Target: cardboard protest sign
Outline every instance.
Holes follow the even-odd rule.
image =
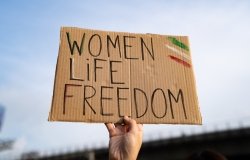
[[[49,117],[50,121],[108,122],[116,122],[125,115],[132,117],[139,123],[161,123],[184,124],[201,124],[201,117],[199,109],[192,63],[190,55],[190,49],[187,36],[173,36],[149,34],[140,34],[117,32],[110,32],[67,27],[62,27],[60,35],[60,44],[55,77],[52,105]]]

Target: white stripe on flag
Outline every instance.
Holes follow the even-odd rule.
[[[190,56],[189,56],[181,51],[177,50],[177,49],[166,44],[165,45],[166,47],[179,55],[187,59],[187,60],[191,60]]]

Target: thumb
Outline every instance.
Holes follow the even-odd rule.
[[[136,131],[137,127],[137,124],[135,120],[128,117],[129,116],[124,116],[124,123],[129,126],[130,131]]]

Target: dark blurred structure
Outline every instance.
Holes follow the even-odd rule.
[[[12,149],[12,147],[15,141],[13,140],[4,140],[0,139],[0,152],[3,151],[7,150]]]
[[[0,139],[0,152],[7,150],[12,149],[13,146],[15,142],[14,140],[2,139]],[[5,112],[5,108],[4,106],[0,104],[0,131],[1,131],[3,124]]]
[[[212,132],[186,136],[184,134],[180,137],[156,140],[152,141],[144,142],[142,146],[141,150],[139,154],[138,160],[150,160],[154,159],[161,160],[184,160],[186,157],[195,152],[199,152],[203,150],[208,149],[214,150],[221,153],[226,156],[230,160],[250,160],[250,127],[246,128],[230,129],[222,131],[216,131]],[[25,159],[48,160],[56,160],[60,159],[67,160],[104,160],[108,159],[108,148],[98,148],[100,149],[86,150],[80,150],[72,152],[67,152],[50,155],[37,155],[32,158],[25,157]]]
[[[0,104],[0,131],[1,131],[4,119],[5,109],[5,107]]]

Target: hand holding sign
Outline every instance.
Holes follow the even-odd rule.
[[[112,160],[122,159],[125,160],[136,160],[137,157],[140,149],[141,148],[143,132],[143,128],[142,124],[137,124],[136,121],[126,116],[122,119],[124,124],[119,124],[107,123],[105,124],[108,130],[110,138],[109,145],[109,159]]]

